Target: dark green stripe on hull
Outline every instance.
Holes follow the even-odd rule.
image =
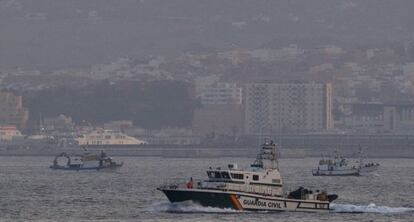
[[[206,207],[224,208],[231,209],[235,209],[231,201],[230,194],[224,193],[201,192],[197,191],[185,190],[186,191],[178,190],[162,190],[169,200],[171,202],[178,202],[191,201],[199,204]]]

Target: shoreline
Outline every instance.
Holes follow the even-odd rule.
[[[163,147],[158,147],[104,147],[98,147],[88,148],[88,152],[97,153],[104,151],[109,155],[114,156],[156,157],[171,158],[198,158],[243,157],[254,158],[256,155],[257,149],[253,148],[245,148],[207,147],[203,148],[197,147]],[[347,158],[354,158],[359,150],[355,149],[338,150],[326,148],[322,149],[284,148],[280,148],[279,151],[281,159],[297,158],[319,158],[322,156],[332,156],[336,150],[339,154]],[[83,149],[79,147],[57,148],[52,148],[0,148],[0,156],[55,156],[63,152],[71,153],[84,153]],[[408,148],[396,148],[392,149],[386,148],[380,148],[374,149],[364,149],[365,156],[372,158],[394,158],[409,159],[414,158],[414,149]]]

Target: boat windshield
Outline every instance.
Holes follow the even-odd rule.
[[[230,179],[230,176],[228,172],[224,171],[207,171],[208,177],[211,179]]]

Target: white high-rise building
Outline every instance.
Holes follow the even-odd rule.
[[[216,83],[216,84],[206,87],[202,88],[200,91],[200,95],[201,103],[205,105],[209,105],[208,104],[212,105],[216,104],[216,105],[220,104],[224,105],[225,104],[242,104],[242,88],[237,86],[235,83]]]
[[[333,127],[332,112],[332,88],[331,84],[312,83],[254,83],[245,85],[245,133],[253,135],[258,134],[315,131],[321,131],[329,129]]]

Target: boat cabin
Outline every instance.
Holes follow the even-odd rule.
[[[266,169],[255,167],[251,167],[245,170],[241,170],[237,169],[237,165],[229,164],[228,169],[224,169],[218,168],[214,169],[210,168],[207,172],[208,180],[201,182],[202,188],[212,189],[216,188],[228,190],[249,192],[262,194],[274,196],[282,196],[282,180],[279,171],[276,169]]]

